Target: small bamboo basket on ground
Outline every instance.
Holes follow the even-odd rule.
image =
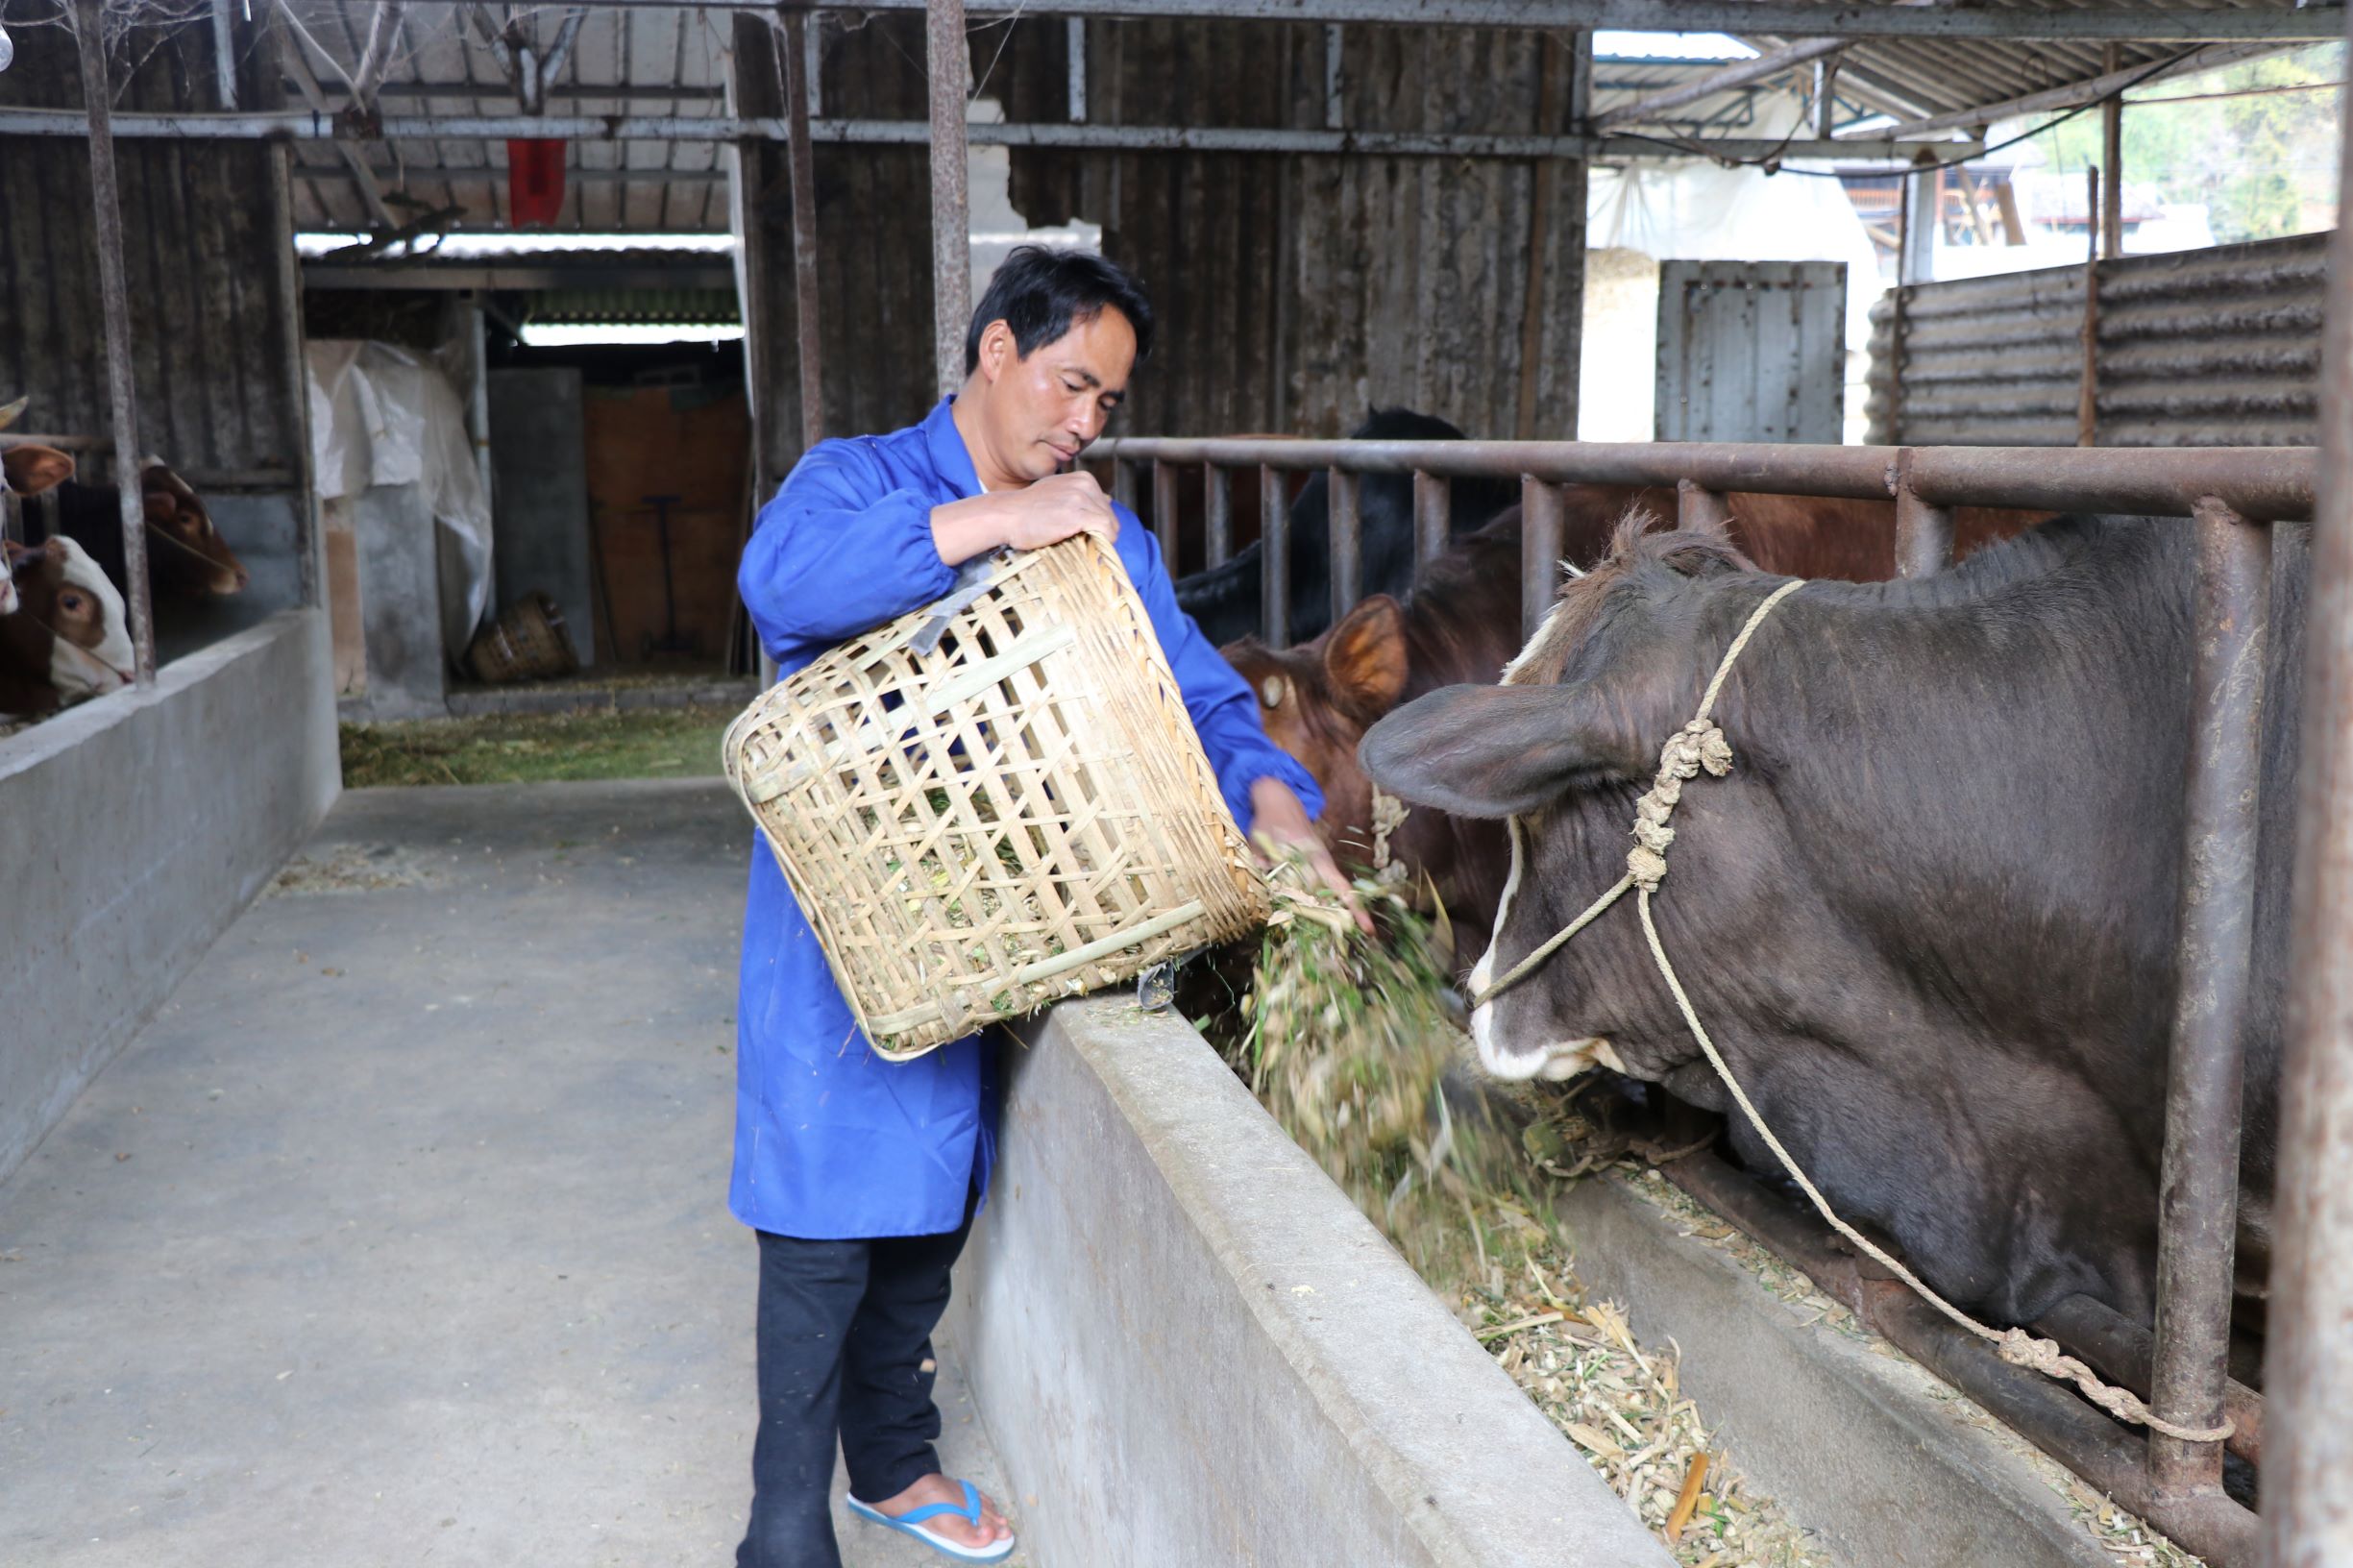
[[[977,565],[948,598],[844,644],[765,693],[729,728],[723,747],[727,775],[763,830],[863,1031],[879,1055],[901,1061],[1060,998],[1120,984],[1154,965],[1254,930],[1267,916],[1265,885],[1221,796],[1142,604],[1110,548],[1085,534],[1049,548]]]
[[[488,685],[556,677],[576,672],[579,666],[556,600],[545,593],[532,592],[515,600],[488,626],[481,630],[468,649],[465,663],[475,678]]]

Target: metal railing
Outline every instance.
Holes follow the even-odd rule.
[[[1726,519],[1728,492],[1757,492],[1894,502],[1900,576],[1927,576],[1950,563],[1954,507],[1980,506],[2186,518],[2198,542],[2183,873],[2177,924],[2180,963],[2169,1064],[2150,1406],[2169,1422],[2197,1429],[2220,1425],[2228,1396],[2241,1452],[2257,1453],[2261,1402],[2227,1379],[2242,1110],[2243,1041],[2250,993],[2272,522],[2312,519],[2319,454],[2312,449],[1888,448],[1709,443],[1384,442],[1126,437],[1099,442],[1085,457],[1111,465],[1114,495],[1133,505],[1140,471],[1151,471],[1154,525],[1165,558],[1176,560],[1178,475],[1188,464],[1203,470],[1209,564],[1231,558],[1233,474],[1256,472],[1262,501],[1262,633],[1277,647],[1287,641],[1287,475],[1329,473],[1333,621],[1360,597],[1362,476],[1411,474],[1417,560],[1444,551],[1449,538],[1449,478],[1519,477],[1523,485],[1523,618],[1531,632],[1551,600],[1563,534],[1566,485],[1583,484],[1672,488],[1680,524]],[[2151,1436],[2144,1448],[2094,1426],[2029,1433],[2083,1476],[2203,1556],[2226,1565],[2254,1562],[2257,1519],[2222,1491],[2223,1444]],[[1879,1312],[1875,1326],[1931,1364],[1949,1368],[1965,1353],[1909,1313]],[[2016,1415],[2083,1413],[2072,1400],[1992,1400]],[[2030,1376],[1998,1366],[1972,1365],[1967,1381]]]

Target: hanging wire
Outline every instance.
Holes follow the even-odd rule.
[[[2038,136],[2122,95],[2179,63],[2186,56],[2157,62],[2111,91],[2066,111],[2027,131],[1956,158],[1908,165],[1903,173],[1925,173],[1961,166]],[[1661,136],[1636,133],[1616,133],[1621,136],[1687,152],[1710,159],[1726,167],[1762,167],[1769,173],[1829,179],[1843,178],[1837,171],[1790,167],[1781,162],[1779,152],[1759,158],[1735,158],[1709,151],[1703,143],[1685,138]],[[1783,138],[1785,148],[1795,136]]]

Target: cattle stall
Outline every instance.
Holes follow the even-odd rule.
[[[2078,1351],[2153,1385],[2152,1409],[2172,1423],[2204,1428],[2234,1420],[2233,1443],[2250,1455],[2280,1436],[2263,1422],[2263,1398],[2229,1377],[2231,1268],[2225,1238],[2234,1231],[2241,1122],[2241,1059],[2253,914],[2255,818],[2272,524],[2314,520],[2322,456],[2308,447],[2143,450],[1809,446],[1791,444],[1296,441],[1115,437],[1091,450],[1120,497],[1137,498],[1149,473],[1163,551],[1175,551],[1174,478],[1180,467],[1200,471],[1213,567],[1232,554],[1226,513],[1238,476],[1264,495],[1262,637],[1273,647],[1287,644],[1288,476],[1328,474],[1334,622],[1361,597],[1360,496],[1365,476],[1411,476],[1416,557],[1431,561],[1448,549],[1450,479],[1516,478],[1523,490],[1523,629],[1532,634],[1549,608],[1562,552],[1562,486],[1584,484],[1657,487],[1674,493],[1680,526],[1724,522],[1729,491],[1895,502],[1899,574],[1924,577],[1950,564],[1956,507],[1995,506],[2177,518],[2197,533],[2199,568],[2192,731],[2200,738],[2190,775],[2185,861],[2203,870],[2185,891],[2178,931],[2182,973],[2167,1097],[2157,1324],[2153,1337],[2120,1319],[2076,1330]],[[2200,1555],[2224,1565],[2255,1563],[2258,1518],[2222,1490],[2223,1443],[2124,1435],[2086,1405],[2015,1367],[1840,1247],[1812,1214],[1791,1210],[1732,1164],[1707,1155],[1665,1166],[1670,1181],[1776,1247],[1859,1317],[2019,1428],[2053,1456]],[[2345,1149],[2328,1155],[2341,1182]]]

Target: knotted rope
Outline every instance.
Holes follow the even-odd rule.
[[[1711,718],[1712,708],[1737,658],[1773,609],[1805,583],[1800,578],[1782,585],[1758,604],[1724,654],[1692,720],[1664,744],[1654,786],[1638,800],[1627,873],[1574,920],[1474,998],[1474,1007],[1484,1007],[1501,992],[1518,983],[1632,888],[1637,890],[1638,911],[1649,949],[1691,1033],[1747,1119],[1825,1220],[1861,1253],[1880,1264],[1948,1319],[1994,1346],[2003,1361],[2073,1384],[2100,1408],[2119,1418],[2188,1442],[2219,1442],[2235,1430],[2231,1422],[2209,1428],[2185,1427],[2161,1418],[2131,1391],[2102,1382],[2092,1369],[2054,1342],[2018,1328],[1998,1332],[1949,1304],[1900,1262],[1840,1217],[1760,1115],[1700,1019],[1662,945],[1652,912],[1652,900],[1667,872],[1666,853],[1676,835],[1670,821],[1685,782],[1703,773],[1727,776],[1733,761],[1730,746]]]

